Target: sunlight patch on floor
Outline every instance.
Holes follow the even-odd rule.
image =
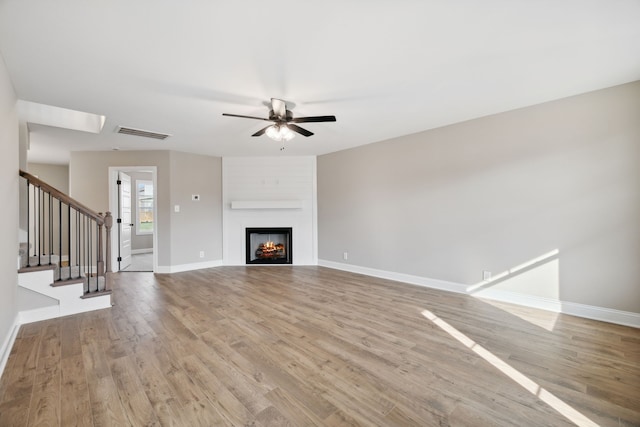
[[[546,330],[552,332],[554,329],[560,313],[534,308],[532,308],[510,304],[483,298],[482,301],[496,308],[506,312],[521,319],[522,320]]]
[[[451,336],[464,345],[518,384],[533,395],[537,397],[576,425],[582,427],[597,427],[599,425],[554,395],[498,357],[431,312],[425,309],[420,313],[425,317]]]

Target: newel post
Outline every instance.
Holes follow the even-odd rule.
[[[105,216],[104,221],[106,232],[106,273],[112,273],[111,262],[111,230],[113,223],[113,218],[111,212],[107,211]]]
[[[96,272],[97,276],[104,276],[104,260],[103,255],[102,232],[102,228],[103,224],[98,221],[96,221],[98,227],[97,238],[97,255]],[[104,218],[102,213],[99,213],[100,218]]]

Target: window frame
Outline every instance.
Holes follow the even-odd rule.
[[[155,189],[152,180],[144,179],[136,179],[135,182],[135,235],[151,235],[154,233],[155,225],[155,219],[154,215],[155,211]],[[140,202],[141,198],[139,196],[139,185],[147,185],[151,186],[153,193],[150,198],[151,202],[151,205],[147,207],[151,213],[153,221],[152,222],[152,226],[150,230],[141,230],[140,227],[141,222],[140,221]],[[148,201],[148,198],[143,199]]]

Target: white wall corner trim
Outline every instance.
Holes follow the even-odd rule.
[[[398,273],[324,260],[319,260],[318,265],[330,268],[391,280],[442,290],[467,294],[478,298],[498,301],[560,313],[595,320],[632,327],[640,328],[640,313],[629,312],[602,307],[593,306],[570,302],[566,302],[554,299],[500,290],[486,289],[474,294],[466,291],[467,286],[462,284]]]
[[[158,266],[154,273],[163,274],[167,274],[183,272],[196,270],[210,268],[220,267],[224,265],[222,260],[214,260],[205,262],[168,266]]]
[[[1,377],[5,368],[10,354],[12,349],[19,330],[20,325],[19,320],[19,314],[16,314],[11,330],[0,348],[0,377]]]

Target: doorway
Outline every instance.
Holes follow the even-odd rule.
[[[114,223],[111,234],[112,249],[111,264],[114,272],[123,271],[156,271],[157,267],[157,182],[157,168],[153,166],[140,166],[138,167],[109,167],[109,208],[114,218]]]
[[[118,210],[119,214],[116,217],[117,230],[119,237],[118,255],[117,259],[118,263],[118,270],[125,270],[131,266],[132,248],[132,229],[135,225],[132,221],[132,199],[131,176],[125,172],[119,171],[117,184],[119,189],[119,197]]]

